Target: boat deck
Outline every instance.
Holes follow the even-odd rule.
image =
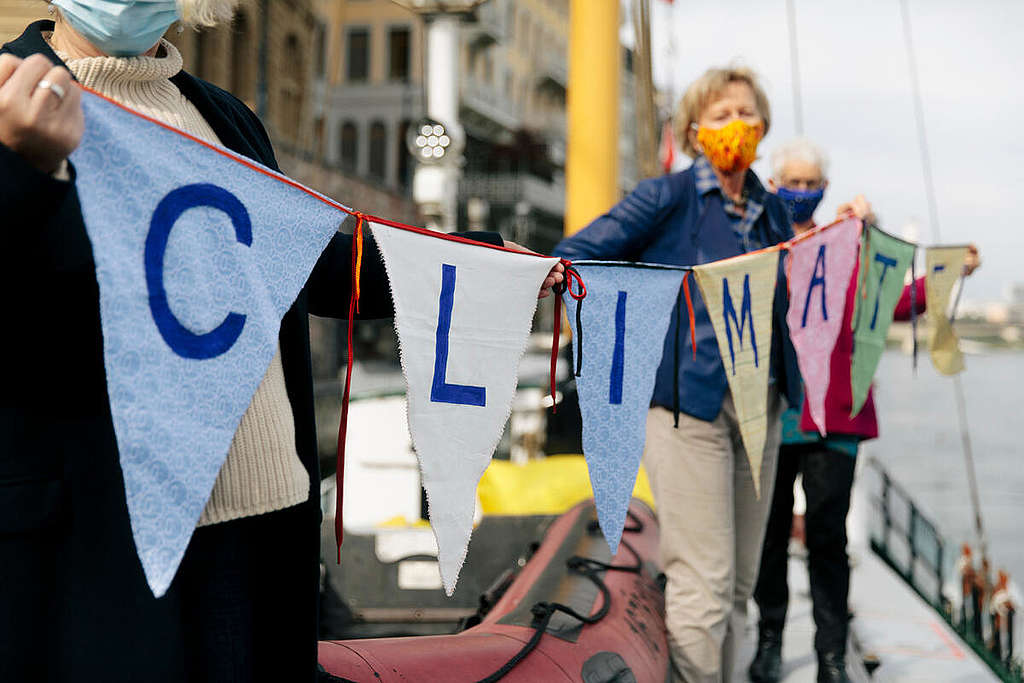
[[[868,549],[851,550],[853,566],[850,605],[855,617],[851,624],[851,641],[848,648],[847,673],[854,683],[923,682],[973,683],[999,680],[977,656],[959,640],[935,612],[907,587],[900,578]],[[790,604],[783,644],[784,683],[813,683],[816,679],[816,655],[813,648],[814,625],[806,564],[802,557],[791,557],[789,568]],[[751,603],[751,615],[733,681],[748,682],[746,668],[753,656],[756,638],[756,607]],[[865,656],[876,660],[879,665],[870,676],[862,663]]]

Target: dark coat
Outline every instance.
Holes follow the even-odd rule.
[[[83,222],[74,178],[64,183],[38,171],[0,143],[0,238],[3,242],[0,291],[6,292],[0,348],[4,378],[0,401],[0,680],[182,680],[182,625],[195,629],[182,614],[180,575],[166,597],[156,601],[148,589],[133,543],[106,388],[98,294],[91,247]],[[312,680],[316,658],[319,561],[319,475],[309,343],[308,314],[346,318],[350,291],[351,237],[340,233],[333,238],[281,325],[279,340],[286,384],[295,422],[296,448],[312,482],[308,501],[286,516],[294,527],[268,540],[257,557],[239,556],[236,563],[246,571],[269,574],[281,584],[300,584],[290,592],[303,604],[281,606],[281,646],[301,649]],[[182,72],[170,79],[205,118],[225,146],[271,168],[278,168],[269,139],[257,117],[240,100],[212,85]],[[389,317],[392,313],[389,285],[375,245],[367,239],[362,272],[361,317]],[[38,52],[61,64],[40,34],[53,28],[52,22],[37,22],[1,50],[24,58]],[[272,595],[257,607],[275,618]],[[500,244],[498,236],[485,234],[479,238]],[[287,538],[287,551],[271,539]]]
[[[698,265],[741,254],[744,250],[734,236],[732,225],[723,209],[719,193],[710,193],[702,200],[697,191],[692,167],[681,172],[642,181],[632,193],[581,231],[563,240],[555,249],[555,254],[571,260],[592,259],[616,259],[676,265]],[[690,289],[695,315],[696,361],[692,356],[688,315],[683,311],[681,325],[677,331],[676,316],[670,321],[651,404],[673,409],[677,403],[682,412],[707,421],[715,420],[720,411],[727,384],[723,363],[710,318],[698,287]],[[794,406],[800,397],[800,376],[785,317],[788,310],[784,267],[781,258],[774,303],[771,372],[779,390]],[[771,193],[763,198],[763,210],[752,228],[761,244],[772,245],[793,237],[789,219],[783,204]],[[679,367],[675,366],[675,345],[678,333],[681,347]]]

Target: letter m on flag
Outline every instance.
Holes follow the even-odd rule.
[[[743,334],[744,328],[749,320],[750,343],[753,353],[755,367],[759,367],[756,334],[752,313],[750,287],[750,275],[744,273],[742,300],[740,313],[738,317],[733,303],[733,299],[730,292],[728,278],[722,277],[723,292],[722,297],[723,304],[722,309],[723,323],[726,333],[730,355],[732,370],[732,374],[736,374],[735,352],[733,338],[733,327],[735,327],[740,351],[743,347]]]

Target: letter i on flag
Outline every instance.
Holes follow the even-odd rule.
[[[492,456],[509,416],[516,387],[518,366],[528,340],[540,285],[559,259],[513,253],[443,236],[369,223],[382,255],[392,288],[402,367],[406,378],[409,427],[428,500],[430,521],[438,544],[440,573],[446,593],[452,595],[467,551],[473,523],[477,485]]]
[[[572,327],[576,359],[580,357],[582,340],[582,362],[577,382],[582,422],[582,444],[589,471],[600,526],[613,556],[617,551],[645,444],[647,415],[667,331],[686,269],[648,264],[624,264],[580,261],[573,264],[587,284],[587,297],[581,311],[582,337],[572,314],[567,316]],[[563,295],[568,311],[572,310],[573,300],[568,292]]]
[[[792,245],[787,256],[790,299],[787,321],[807,395],[810,415],[821,434],[825,435],[825,398],[830,378],[830,359],[841,328],[847,291],[856,261],[861,222],[856,219],[846,219]]]
[[[905,275],[914,258],[915,245],[888,234],[873,225],[863,232],[864,245],[861,250],[862,261],[859,270],[854,316],[854,349],[851,363],[852,417],[859,414],[865,402],[884,347],[887,333],[893,319],[894,311],[903,290]]]
[[[750,464],[756,495],[760,497],[760,475],[767,430],[767,395],[772,327],[772,315],[779,257],[778,250],[743,255],[694,267],[694,272],[715,331],[728,383],[735,406],[743,443]]]
[[[98,284],[107,386],[134,542],[148,583],[157,598],[168,590],[242,418],[276,354],[280,324],[345,215],[335,203],[227,150],[205,145],[88,92],[82,96],[86,127],[82,143],[70,158],[77,169],[77,189],[93,253]]]
[[[968,252],[967,246],[928,247],[925,252],[926,272],[926,299],[928,303],[929,339],[929,349],[933,364],[940,373],[947,375],[955,375],[964,369],[963,356],[959,348],[959,341],[953,329],[948,310],[953,289],[960,277]]]

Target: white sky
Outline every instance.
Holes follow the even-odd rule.
[[[1024,280],[1024,228],[1018,214],[1024,214],[1024,101],[1021,48],[1024,41],[1024,3],[1005,1],[908,0],[910,9],[943,243],[976,242],[984,265],[969,281],[963,298],[973,301],[1002,299],[1009,283]],[[917,221],[921,244],[934,244],[924,185],[900,7],[898,0],[795,0],[805,134],[821,145],[831,157],[830,186],[816,216],[821,222],[833,216],[836,205],[860,192],[874,204],[885,229],[904,235],[908,222]],[[683,89],[709,66],[737,61],[755,69],[762,78],[773,108],[773,124],[759,151],[763,158],[754,167],[763,180],[769,173],[767,159],[774,148],[795,134],[789,41],[785,0],[737,0],[706,2],[652,0],[655,82],[677,100]]]

